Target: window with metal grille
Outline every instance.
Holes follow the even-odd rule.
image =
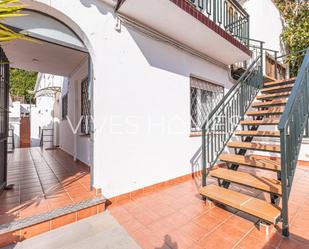
[[[65,120],[67,119],[68,111],[68,94],[67,94],[63,96],[62,99],[62,119]]]
[[[210,113],[222,98],[224,94],[224,87],[199,79],[195,77],[190,77],[190,82],[191,88],[190,92],[191,104],[191,131],[196,132],[200,131],[203,124]]]
[[[91,121],[90,117],[91,107],[91,103],[89,99],[89,85],[88,78],[87,78],[81,82],[81,114],[83,118],[82,117],[81,128],[81,133],[87,135],[91,134],[90,133],[90,121]]]

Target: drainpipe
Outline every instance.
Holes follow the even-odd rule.
[[[75,79],[74,84],[75,95],[74,98],[75,102],[74,111],[74,118],[75,128],[79,122],[78,117],[78,85],[78,81],[76,80]],[[78,130],[75,134],[74,132],[74,151],[73,155],[74,161],[77,161],[77,151],[78,135]]]
[[[88,62],[88,77],[89,87],[88,91],[89,95],[89,99],[91,104],[91,108],[90,115],[92,118],[90,124],[91,122],[90,129],[90,176],[90,191],[94,190],[93,189],[94,181],[94,128],[95,130],[94,123],[94,95],[94,81],[93,68],[93,64],[89,53]]]

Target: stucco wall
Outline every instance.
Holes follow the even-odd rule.
[[[193,74],[219,84],[230,87],[227,71],[192,55],[159,41],[150,38],[129,28],[122,26],[121,32],[115,32],[114,27],[115,21],[112,15],[107,15],[106,25],[104,31],[104,37],[102,63],[103,82],[95,82],[94,98],[95,102],[95,119],[96,123],[94,164],[95,176],[95,184],[100,186],[107,197],[114,196],[192,172],[191,160],[194,160],[194,155],[200,150],[201,138],[190,138],[190,86],[189,75]]]
[[[52,91],[47,89],[51,87],[58,87],[60,90],[61,88],[65,77],[47,74],[39,74],[36,85],[34,90],[36,93],[36,103],[35,107],[31,111],[31,146],[36,147],[40,146],[40,129],[54,129],[54,133],[53,142],[48,142],[44,144],[48,147],[55,146],[59,146],[59,130],[60,108],[60,93],[56,92],[56,88]],[[45,137],[45,141],[52,140],[52,138]],[[51,130],[45,134],[52,135]]]
[[[260,40],[265,42],[264,46],[267,48],[279,51],[284,53],[284,48],[281,42],[280,37],[283,27],[283,23],[279,11],[271,0],[248,0],[246,1],[241,1],[242,5],[250,16],[250,37],[254,39]]]
[[[11,106],[10,105],[9,122],[9,127],[14,129],[14,139],[15,147],[18,148],[20,147],[20,117],[21,119],[20,110],[21,106],[20,108],[21,103],[18,100],[17,102],[13,102]]]
[[[40,145],[40,127],[44,129],[52,129],[53,125],[53,111],[54,99],[51,97],[40,97],[36,105],[31,110],[31,146],[34,147],[39,147]],[[51,147],[54,145],[50,142],[46,142],[44,146]],[[52,140],[52,137],[47,137],[46,136],[45,141],[49,141]],[[52,135],[52,134],[51,130],[50,132],[46,132],[46,135]]]
[[[182,175],[189,174],[192,170],[191,160],[200,149],[201,138],[190,138],[190,85],[189,76],[192,74],[229,88],[231,84],[226,69],[214,65],[200,58],[142,34],[124,26],[119,30],[115,29],[117,22],[113,12],[113,8],[100,1],[87,1],[40,0],[28,3],[38,10],[42,6],[36,2],[43,2],[47,4],[44,8],[44,12],[54,16],[66,23],[82,38],[89,50],[92,59],[94,71],[94,117],[96,130],[94,136],[94,186],[102,188],[105,197],[111,197]],[[72,154],[77,151],[90,154],[82,147],[74,147],[74,135],[64,136],[71,132],[67,122],[61,122],[60,144],[62,148]],[[71,76],[69,88],[69,106],[78,106],[77,100],[79,92],[75,87],[84,78],[82,74]],[[69,109],[69,115],[78,116],[73,110]],[[82,137],[76,137],[80,146]],[[83,157],[78,159],[86,161]]]
[[[69,79],[66,83],[63,88],[62,95],[68,94],[68,119],[63,119],[61,118],[59,127],[60,133],[60,148],[72,155],[77,159],[89,165],[90,163],[90,138],[83,136],[80,132],[80,127],[78,126],[81,116],[81,81],[88,76],[88,64],[86,60],[77,68],[72,73]]]

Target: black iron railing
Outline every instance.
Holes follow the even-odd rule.
[[[260,54],[251,64],[235,85],[230,90],[208,116],[202,127],[202,185],[206,187],[207,169],[211,170],[215,164],[238,125],[241,120],[243,120],[244,116],[263,84],[263,62],[262,58],[263,50],[263,42],[260,42]]]
[[[9,62],[3,50],[0,46],[0,191],[5,187],[7,179],[7,144],[8,128],[9,98]]]
[[[191,3],[199,10],[205,15],[207,16],[214,22],[233,36],[239,40],[244,44],[248,46],[249,44],[249,16],[248,14],[237,1],[233,0],[186,0]]]
[[[282,194],[282,210],[283,232],[283,236],[289,236],[288,204],[288,201],[292,185],[300,149],[305,129],[308,129],[309,107],[309,48],[308,48],[303,62],[296,79],[295,83],[283,114],[282,114],[278,128],[280,132],[281,156],[281,172]]]

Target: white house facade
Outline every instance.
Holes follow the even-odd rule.
[[[202,14],[193,4],[183,0],[179,1],[162,0],[144,1],[83,0],[79,1],[43,0],[30,1],[24,0],[26,16],[6,21],[8,25],[36,39],[40,42],[30,44],[23,41],[15,41],[2,46],[11,62],[11,66],[40,72],[44,74],[60,75],[67,78],[67,83],[63,85],[60,101],[62,103],[59,124],[59,141],[55,144],[75,158],[89,165],[92,173],[92,186],[102,190],[103,195],[109,198],[133,191],[151,185],[189,174],[198,169],[201,150],[201,139],[199,135],[199,127],[201,123],[201,114],[196,103],[205,104],[211,109],[235,82],[231,76],[229,65],[249,59],[252,54],[244,42],[220,26],[220,17],[223,24],[223,16],[218,15],[216,22],[208,18],[206,5]]]
[[[293,183],[302,195],[306,175],[299,178],[305,170],[295,174],[297,167],[308,165],[304,136],[309,134],[309,49],[297,51],[304,59],[296,78],[290,75],[279,36],[283,28],[279,13],[272,1],[197,0],[21,0],[25,5],[22,16],[5,20],[5,26],[31,39],[15,39],[0,46],[0,70],[2,74],[0,84],[0,158],[0,190],[7,189],[4,206],[9,206],[1,218],[10,222],[0,227],[0,247],[32,236],[38,225],[43,226],[42,233],[102,212],[107,208],[121,216],[133,215],[125,222],[133,224],[135,231],[142,231],[140,238],[147,244],[160,229],[158,239],[164,237],[164,244],[173,243],[170,247],[178,246],[165,230],[165,226],[174,231],[177,240],[190,233],[192,227],[177,236],[181,226],[198,219],[206,230],[199,241],[215,243],[211,238],[210,230],[214,232],[214,237],[225,244],[220,225],[232,223],[235,230],[244,221],[243,213],[254,223],[245,235],[251,235],[256,225],[269,236],[278,224],[283,236],[289,237],[291,213],[300,207],[295,205],[295,199],[289,202],[294,176],[299,180]],[[22,149],[7,154],[10,67],[40,72],[34,93],[36,100],[34,127],[38,127],[41,148],[31,148],[29,138],[29,109],[21,118]],[[51,131],[50,149],[44,148],[44,131]],[[154,205],[161,212],[153,215],[163,218],[164,222],[148,216]],[[16,205],[11,203],[10,194],[16,192]],[[211,202],[232,208],[222,210]],[[203,213],[190,215],[201,208]],[[274,27],[273,32],[266,29],[268,25]],[[296,193],[299,200],[307,197]],[[235,241],[232,247],[242,245]],[[175,210],[169,215],[170,206]],[[240,213],[241,219],[234,220]],[[138,198],[143,204],[136,204]],[[186,221],[179,220],[183,215]]]
[[[10,141],[10,150],[13,150],[13,144],[14,146],[14,147],[19,148],[20,144],[20,130],[21,108],[20,102],[16,101],[10,104],[9,124],[10,131],[9,134],[11,136]]]
[[[61,103],[61,91],[63,86],[66,82],[66,78],[62,76],[51,75],[39,73],[36,84],[34,89],[35,107],[31,109],[31,146],[34,147],[43,146],[41,147],[47,146],[48,147],[59,146],[59,129],[61,117],[61,111],[60,107]],[[51,136],[46,141],[42,140],[42,134],[44,131],[47,136]]]
[[[280,54],[284,54],[286,51],[283,43],[281,39],[281,34],[283,30],[284,25],[284,21],[278,9],[275,4],[272,0],[239,0],[240,3],[250,16],[250,37],[254,37],[255,39],[260,40],[265,42],[265,47],[270,49],[277,50]],[[267,29],[263,27],[272,27]]]

